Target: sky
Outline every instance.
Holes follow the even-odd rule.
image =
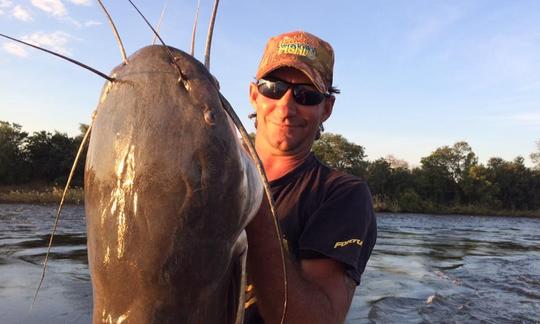
[[[231,103],[249,131],[255,130],[247,115],[253,110],[248,99],[248,85],[254,78],[267,38],[287,31],[302,30],[315,34],[332,44],[335,54],[334,84],[342,91],[337,97],[332,116],[325,124],[326,131],[339,134],[365,148],[368,161],[391,155],[415,165],[439,147],[461,141],[468,142],[483,164],[492,156],[510,160],[523,155],[527,166],[532,166],[529,154],[535,151],[540,135],[540,0],[373,0],[299,1],[221,0],[212,43],[211,72],[220,82],[222,92]],[[50,55],[0,38],[0,120],[18,123],[29,133],[41,130],[65,132],[71,136],[77,135],[79,123],[89,123],[105,81],[97,75]],[[0,0],[0,33],[33,42],[78,60],[107,74],[121,62],[121,55],[110,27],[97,2],[92,0]],[[161,36],[168,45],[189,51],[197,1],[171,0],[160,1],[134,0],[141,10],[155,26],[165,5],[166,9],[160,29]],[[122,0],[104,0],[122,38],[128,55],[153,42],[153,35],[129,3]],[[203,62],[207,29],[213,1],[202,0],[194,55]]]

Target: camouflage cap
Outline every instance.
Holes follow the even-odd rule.
[[[334,55],[333,50],[330,44],[312,34],[301,31],[294,31],[270,38],[267,44],[255,78],[259,79],[271,72],[282,67],[291,67],[299,70],[306,74],[319,91],[323,93],[328,93],[333,81],[333,73]]]

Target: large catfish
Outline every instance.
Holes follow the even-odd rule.
[[[128,59],[129,64],[123,64],[114,69],[111,75],[115,81],[107,83],[103,90],[91,133],[85,171],[85,207],[87,220],[88,254],[93,288],[93,323],[238,323],[242,322],[245,261],[247,245],[244,228],[259,207],[263,196],[263,186],[252,160],[244,150],[224,111],[215,80],[203,65],[191,56],[172,47],[150,46],[138,51]]]

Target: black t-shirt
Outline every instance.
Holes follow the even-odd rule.
[[[281,227],[284,238],[287,242],[288,251],[291,256],[298,260],[310,258],[329,258],[344,264],[348,275],[359,284],[363,272],[376,240],[377,233],[376,220],[372,205],[372,198],[367,184],[359,178],[340,171],[333,170],[323,164],[312,154],[304,163],[282,177],[270,183],[278,214],[281,218]],[[263,323],[257,311],[250,285],[247,287],[245,324]]]

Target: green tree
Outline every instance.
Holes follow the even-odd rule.
[[[28,178],[28,166],[26,162],[23,150],[25,140],[28,134],[22,131],[20,125],[3,121],[0,121],[0,184],[16,184],[25,182]]]
[[[72,165],[76,148],[73,138],[68,137],[66,133],[61,133],[57,131],[53,134],[45,131],[36,132],[27,138],[26,150],[32,173],[32,180],[46,182],[48,183],[53,182],[59,184],[63,184],[67,178]]]
[[[441,151],[439,150],[430,155],[421,159],[421,168],[413,170],[419,192],[421,196],[432,201],[432,202],[440,204],[447,204],[454,200],[457,187],[451,172],[447,167],[441,155]]]
[[[364,176],[367,165],[367,162],[363,159],[366,157],[364,147],[360,145],[350,142],[342,136],[338,134],[324,133],[321,137],[313,146],[313,151],[319,159],[330,167],[350,173],[359,176]]]
[[[463,196],[462,202],[470,204],[474,204],[490,208],[501,208],[501,202],[497,199],[498,187],[493,183],[493,179],[490,175],[490,170],[482,164],[474,165],[470,167],[467,175],[460,184]]]
[[[469,181],[467,178],[470,168],[476,165],[478,161],[476,156],[469,144],[463,141],[455,143],[452,147],[446,146],[438,148],[429,156],[421,159],[422,168],[421,181],[424,191],[434,202],[446,204],[464,202],[467,200],[460,186]]]
[[[537,203],[538,199],[539,183],[532,170],[525,167],[523,157],[518,156],[511,163],[500,158],[492,158],[488,161],[489,177],[488,179],[493,183],[496,188],[496,199],[500,201],[503,209],[515,209],[532,210],[540,207]]]
[[[389,192],[390,190],[389,185],[391,178],[392,174],[392,170],[389,162],[382,158],[381,158],[369,163],[367,169],[366,179],[369,185],[371,191],[373,195],[389,198]]]
[[[403,165],[401,166],[391,168],[391,176],[388,182],[387,187],[387,191],[390,198],[398,200],[404,191],[415,192],[413,193],[417,194],[417,189],[415,181],[412,172],[409,168]]]
[[[420,196],[416,192],[413,188],[407,188],[400,193],[397,199],[400,208],[402,212],[420,212],[425,210],[423,202]]]
[[[422,164],[436,167],[446,170],[446,173],[450,175],[453,180],[458,183],[466,176],[470,167],[477,164],[478,160],[470,145],[466,142],[462,141],[454,144],[452,147],[444,146],[435,150],[431,155],[423,159],[422,160]]]

